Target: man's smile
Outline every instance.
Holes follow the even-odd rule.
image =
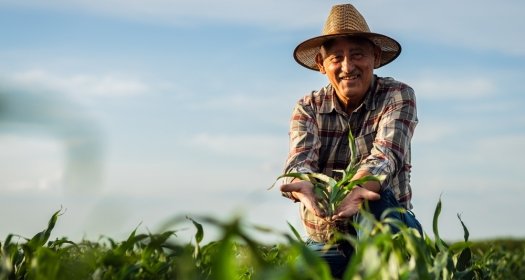
[[[359,75],[355,74],[357,75],[348,75],[342,76],[341,75],[340,80],[350,80],[348,81],[356,80],[361,76]]]

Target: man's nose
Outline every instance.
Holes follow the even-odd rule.
[[[352,60],[350,56],[344,56],[344,58],[342,62],[342,68],[341,70],[347,73],[350,73],[353,69],[355,65]]]

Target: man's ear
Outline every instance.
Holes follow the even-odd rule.
[[[374,49],[374,68],[378,68],[380,66],[381,62],[381,56],[382,52],[380,48],[380,47],[375,46]]]
[[[319,68],[319,72],[323,74],[326,74],[326,72],[323,65],[323,59],[321,53],[318,53],[315,58],[315,61],[318,68]]]

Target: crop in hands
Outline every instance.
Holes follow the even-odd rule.
[[[368,175],[354,180],[354,178],[360,166],[357,157],[355,138],[349,129],[348,138],[350,153],[350,158],[348,166],[343,170],[333,170],[342,174],[340,181],[321,173],[304,173],[292,172],[283,174],[277,177],[276,182],[280,179],[288,177],[303,180],[312,183],[316,198],[316,202],[319,208],[324,211],[325,217],[324,219],[327,224],[327,236],[322,239],[330,240],[333,237],[336,230],[336,222],[331,218],[336,212],[345,197],[357,186],[363,184],[368,181],[380,181],[384,176],[380,176]],[[276,184],[274,183],[270,188]]]

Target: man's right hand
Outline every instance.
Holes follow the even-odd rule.
[[[301,202],[306,208],[308,210],[313,213],[320,218],[324,218],[326,214],[318,207],[313,185],[311,182],[300,180],[296,180],[290,183],[281,185],[280,190],[283,192],[291,192],[293,196]]]

